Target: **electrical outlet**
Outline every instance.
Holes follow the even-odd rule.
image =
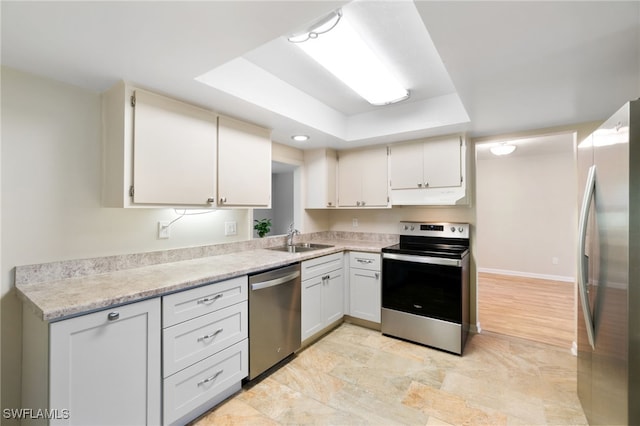
[[[358,227],[358,218],[353,218],[352,221],[352,227]]]
[[[229,222],[225,222],[225,229],[224,227],[225,236],[232,236],[237,234],[237,224],[234,220]]]
[[[168,239],[170,236],[170,221],[159,221],[158,224],[158,239]]]

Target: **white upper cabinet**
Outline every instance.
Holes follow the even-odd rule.
[[[386,146],[381,146],[370,149],[340,152],[338,164],[338,206],[343,207],[389,207],[388,152]]]
[[[215,206],[217,126],[215,113],[184,103],[129,86],[122,82],[103,94],[103,205],[110,207],[194,206],[201,208]]]
[[[133,199],[134,203],[184,205],[206,205],[214,203],[216,183],[216,139],[217,135],[216,118],[215,113],[141,90],[135,90],[134,122],[134,190]]]
[[[270,130],[227,117],[220,116],[218,120],[218,206],[247,207],[271,207],[271,147]]]
[[[337,207],[336,190],[337,157],[335,151],[331,149],[316,149],[304,151],[304,158],[306,174],[306,208],[333,208]]]
[[[460,186],[462,174],[461,165],[461,142],[458,136],[446,139],[423,142],[416,142],[405,144],[392,145],[390,148],[391,152],[390,161],[391,189],[412,189],[417,188],[440,187]]]
[[[442,138],[404,143],[390,146],[390,176],[391,202],[395,205],[443,205],[466,204],[468,200],[466,192],[466,174],[467,160],[466,147],[464,138],[457,135]]]

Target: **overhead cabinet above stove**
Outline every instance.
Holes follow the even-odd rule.
[[[390,180],[391,204],[396,205],[447,205],[468,204],[467,189],[467,172],[468,162],[465,136],[456,135],[437,139],[421,140],[391,145],[389,161],[390,165]]]

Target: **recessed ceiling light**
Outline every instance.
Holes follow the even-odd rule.
[[[291,137],[294,140],[299,142],[303,142],[308,140],[311,138],[307,135],[295,135]]]

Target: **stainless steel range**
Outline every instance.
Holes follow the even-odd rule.
[[[382,249],[382,297],[381,326],[383,334],[412,341],[461,355],[467,338],[469,327],[469,237],[470,225],[459,223],[434,223],[400,222],[400,243]]]

